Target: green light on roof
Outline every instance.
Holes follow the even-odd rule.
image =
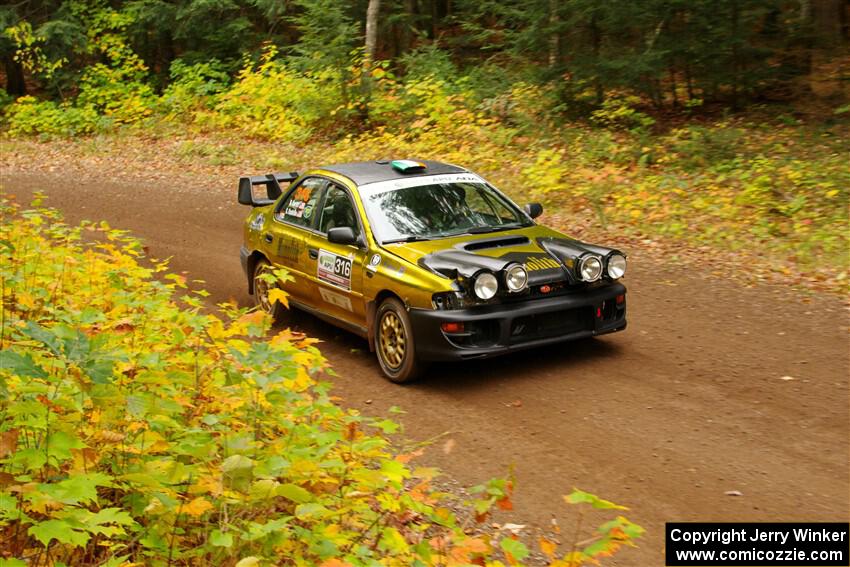
[[[393,160],[391,163],[392,168],[402,173],[410,173],[423,171],[427,167],[424,163],[412,160]]]

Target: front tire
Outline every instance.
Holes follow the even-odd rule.
[[[391,381],[397,383],[406,383],[415,380],[420,374],[422,367],[416,360],[414,339],[409,317],[407,311],[399,300],[392,298],[387,298],[378,308],[376,316],[375,349],[382,372]]]
[[[252,276],[254,293],[253,295],[255,304],[258,308],[272,317],[273,321],[278,322],[282,319],[285,309],[281,303],[276,301],[272,304],[268,296],[269,292],[275,285],[268,282],[260,276],[271,273],[272,269],[271,265],[266,259],[261,259],[256,262]]]

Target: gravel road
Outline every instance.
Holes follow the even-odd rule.
[[[836,296],[796,297],[780,287],[740,287],[707,270],[700,272],[641,260],[640,251],[632,251],[629,275],[629,328],[622,334],[484,361],[433,366],[428,378],[405,388],[384,381],[364,341],[303,314],[293,313],[288,325],[322,339],[321,347],[337,371],[335,391],[349,405],[368,413],[384,413],[392,406],[401,406],[405,437],[416,441],[440,437],[420,460],[439,467],[461,484],[472,484],[514,469],[518,481],[511,521],[546,530],[554,516],[570,539],[576,512],[559,498],[576,486],[632,508],[626,515],[649,530],[639,548],[620,553],[608,565],[663,566],[663,534],[665,521],[848,521],[850,517],[850,434],[848,312]],[[224,193],[198,184],[152,184],[117,177],[104,181],[5,172],[0,183],[25,203],[35,189],[48,193],[48,204],[62,210],[71,223],[82,219],[103,220],[143,237],[153,257],[172,257],[171,268],[204,280],[214,302],[234,298],[246,306],[250,301],[238,259],[244,209],[235,203],[235,191]]]

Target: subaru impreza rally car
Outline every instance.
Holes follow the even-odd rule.
[[[543,211],[536,202],[520,208],[487,181],[463,167],[432,161],[399,160],[350,163],[326,166],[303,173],[271,174],[239,179],[238,201],[253,208],[245,223],[241,262],[257,306],[278,319],[284,308],[268,294],[275,284],[288,292],[290,304],[366,338],[387,378],[398,383],[414,379],[427,361],[480,358],[623,330],[626,326],[626,288],[619,282],[626,270],[626,255],[615,249],[583,243],[533,222]],[[294,278],[285,282],[273,282],[267,274],[275,267],[284,267]]]

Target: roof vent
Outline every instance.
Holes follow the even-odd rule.
[[[424,171],[426,169],[426,165],[422,162],[411,160],[393,160],[391,163],[392,168],[401,173],[416,173]]]

